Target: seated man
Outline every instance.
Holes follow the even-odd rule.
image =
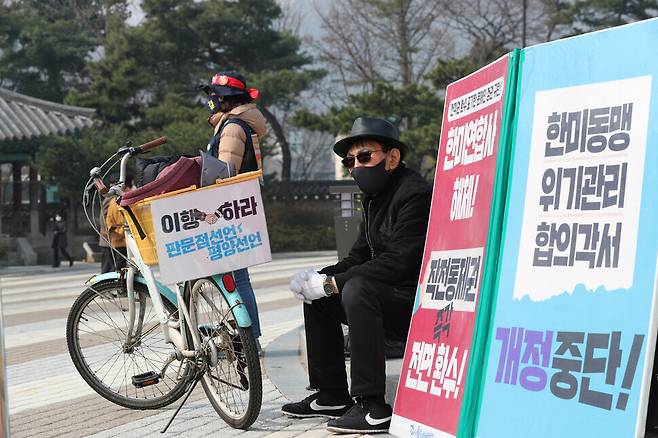
[[[407,168],[402,161],[408,147],[399,140],[397,128],[385,120],[365,118],[355,120],[350,135],[334,144],[334,152],[343,158],[342,162],[365,195],[360,233],[348,256],[333,266],[324,267],[319,273],[309,270],[295,274],[290,283],[291,290],[296,297],[305,301],[304,307],[310,386],[319,390],[302,401],[283,405],[282,413],[295,417],[331,417],[326,429],[340,433],[372,433],[388,431],[392,414],[391,407],[385,403],[385,366],[384,337],[406,340],[422,259],[431,199],[431,186],[417,173]],[[348,389],[345,367],[341,323],[348,324],[351,350],[351,398]]]

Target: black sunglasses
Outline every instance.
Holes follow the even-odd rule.
[[[381,149],[371,151],[369,150],[364,150],[357,153],[356,156],[347,156],[341,160],[343,166],[349,169],[353,168],[355,165],[355,160],[362,164],[365,164],[371,161],[372,157],[372,153],[382,151]]]

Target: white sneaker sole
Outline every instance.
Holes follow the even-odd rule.
[[[298,414],[287,412],[283,410],[281,410],[282,413],[287,416],[294,418],[311,418],[320,417],[330,419],[335,419],[339,418],[339,416],[326,414],[319,413],[305,414]]]
[[[388,428],[384,429],[360,429],[362,430],[344,428],[329,426],[327,426],[327,430],[331,432],[337,433],[354,434],[358,434],[381,433],[386,433],[390,430]]]

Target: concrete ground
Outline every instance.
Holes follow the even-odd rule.
[[[134,411],[117,406],[97,395],[79,376],[69,357],[65,340],[65,323],[69,308],[84,287],[83,283],[100,269],[98,264],[77,263],[74,267],[51,268],[47,266],[13,267],[0,270],[0,286],[5,342],[11,437],[148,437],[163,436],[160,432],[180,402],[155,411]],[[165,435],[180,437],[257,437],[317,437],[332,436],[325,428],[325,421],[318,419],[295,420],[282,415],[279,408],[289,400],[298,400],[309,394],[304,388],[309,382],[300,356],[303,352],[303,343],[300,331],[303,319],[301,305],[287,290],[288,279],[295,270],[311,267],[320,267],[336,262],[335,252],[279,254],[271,263],[249,269],[258,301],[263,335],[260,340],[265,350],[263,365],[263,404],[259,418],[248,432],[229,428],[211,407],[199,385]],[[392,361],[389,365],[389,388],[393,390],[399,370],[398,362]]]

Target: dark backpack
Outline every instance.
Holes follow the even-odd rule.
[[[154,181],[160,173],[163,170],[168,166],[178,161],[181,157],[194,158],[193,156],[187,155],[179,155],[146,157],[140,157],[135,160],[135,187],[141,187]]]

